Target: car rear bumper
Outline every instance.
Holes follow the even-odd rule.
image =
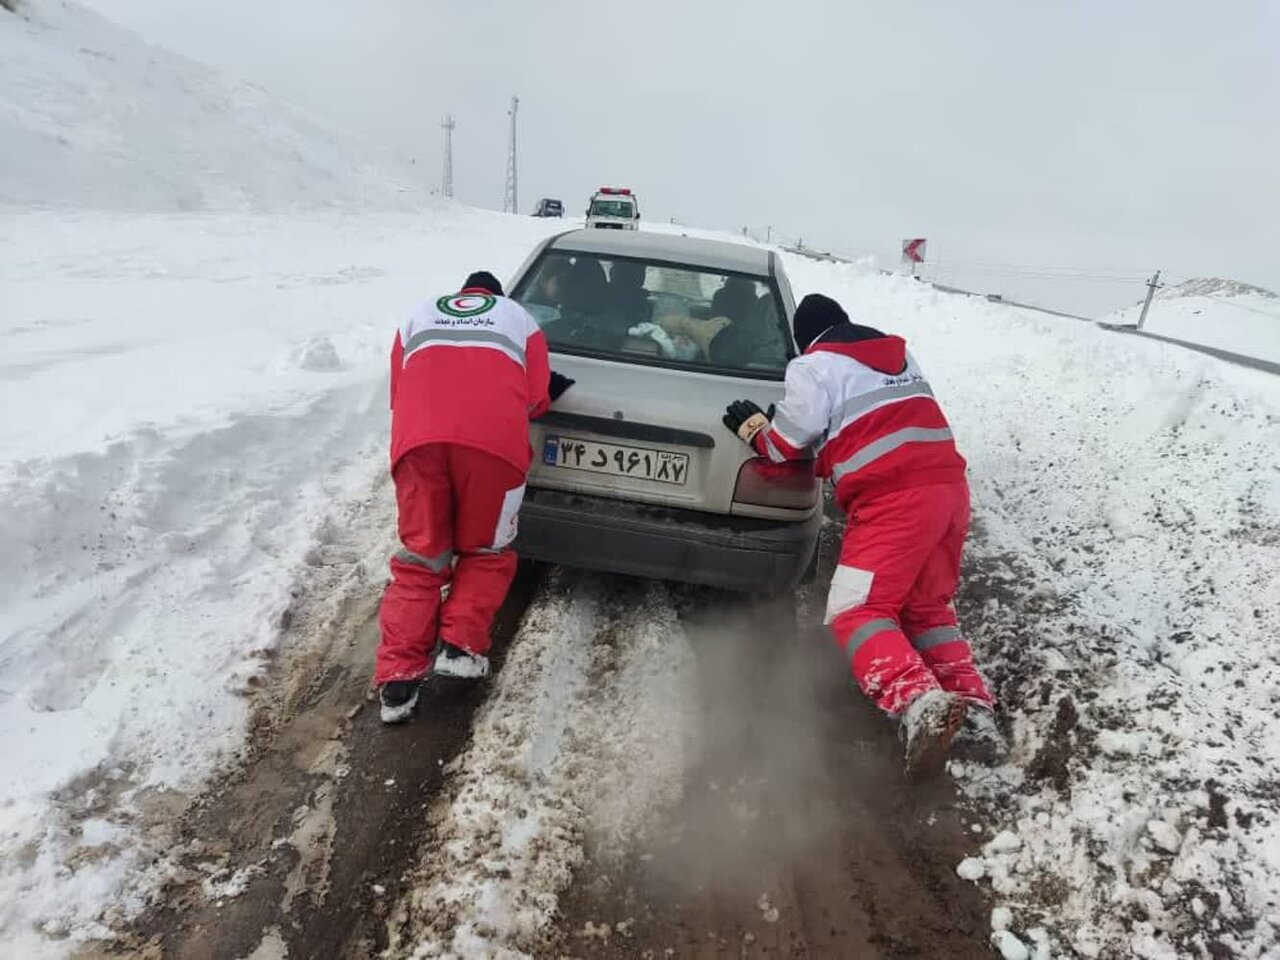
[[[820,512],[805,520],[793,523],[719,515],[639,504],[584,495],[529,488],[522,510],[516,548],[522,557],[609,572],[708,585],[733,590],[779,593],[793,588],[806,574],[815,552],[822,518]]]

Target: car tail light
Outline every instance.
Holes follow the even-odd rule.
[[[820,485],[813,471],[813,462],[807,460],[775,463],[766,458],[753,458],[743,463],[738,475],[733,498],[736,503],[788,509],[808,509],[816,504],[819,496]]]

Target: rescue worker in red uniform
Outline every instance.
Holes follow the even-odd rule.
[[[953,604],[971,512],[965,466],[940,405],[902,338],[852,323],[836,301],[816,293],[804,298],[794,316],[795,339],[802,354],[787,366],[784,398],[767,414],[749,400],[731,403],[723,421],[759,454],[777,462],[814,457],[816,473],[834,483],[837,502],[849,517],[839,562],[830,587],[825,622],[830,626],[861,688],[882,710],[901,719],[908,773],[916,777],[940,770],[969,706],[990,709],[994,703],[957,621]]]
[[[400,549],[390,561],[392,576],[380,609],[381,641],[377,651],[375,681],[379,688],[383,723],[406,721],[415,707],[421,682],[431,673],[460,678],[487,677],[491,622],[514,577],[517,559],[512,547],[531,457],[528,421],[541,415],[572,381],[550,372],[546,338],[523,306],[505,297],[499,280],[485,271],[470,275],[461,291],[421,305],[399,328],[391,355],[391,468],[397,496]]]

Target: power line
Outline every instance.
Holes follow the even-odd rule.
[[[1097,276],[1081,274],[1046,273],[1023,271],[979,270],[962,270],[950,269],[948,275],[976,274],[987,277],[1004,278],[1015,280],[1026,279],[1030,280],[1073,281],[1094,283],[1141,284],[1145,278],[1138,276]]]
[[[1023,277],[1037,279],[1077,279],[1106,282],[1140,283],[1146,278],[1140,275],[1083,271],[1070,268],[1006,267],[975,264],[968,266],[962,266],[959,261],[926,261],[926,267],[945,268],[953,273],[961,272],[1013,277]]]
[[[997,261],[979,261],[935,258],[926,262],[941,264],[986,267],[998,267],[1016,270],[1025,270],[1049,272],[1065,272],[1091,275],[1108,274],[1121,274],[1129,276],[1139,276],[1145,278],[1145,270],[1138,268],[1086,267],[1054,265],[1021,264]]]
[[[1171,296],[1167,294],[1160,298],[1165,302],[1181,299],[1186,296],[1198,296],[1212,301],[1217,304],[1267,317],[1280,322],[1280,313],[1275,313],[1238,302],[1231,296],[1220,296],[1212,292],[1197,294],[1182,294]],[[1197,282],[1203,278],[1185,277],[1180,275],[1166,276],[1166,289],[1171,290],[1187,283]]]
[[[1249,312],[1268,317],[1275,320],[1280,321],[1280,314],[1276,314],[1243,304],[1233,302],[1231,298],[1224,298],[1208,295],[1207,298],[1212,300],[1216,303]]]

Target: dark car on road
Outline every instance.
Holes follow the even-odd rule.
[[[539,200],[534,212],[532,216],[539,217],[563,217],[563,204],[561,200],[550,198],[543,198]]]

